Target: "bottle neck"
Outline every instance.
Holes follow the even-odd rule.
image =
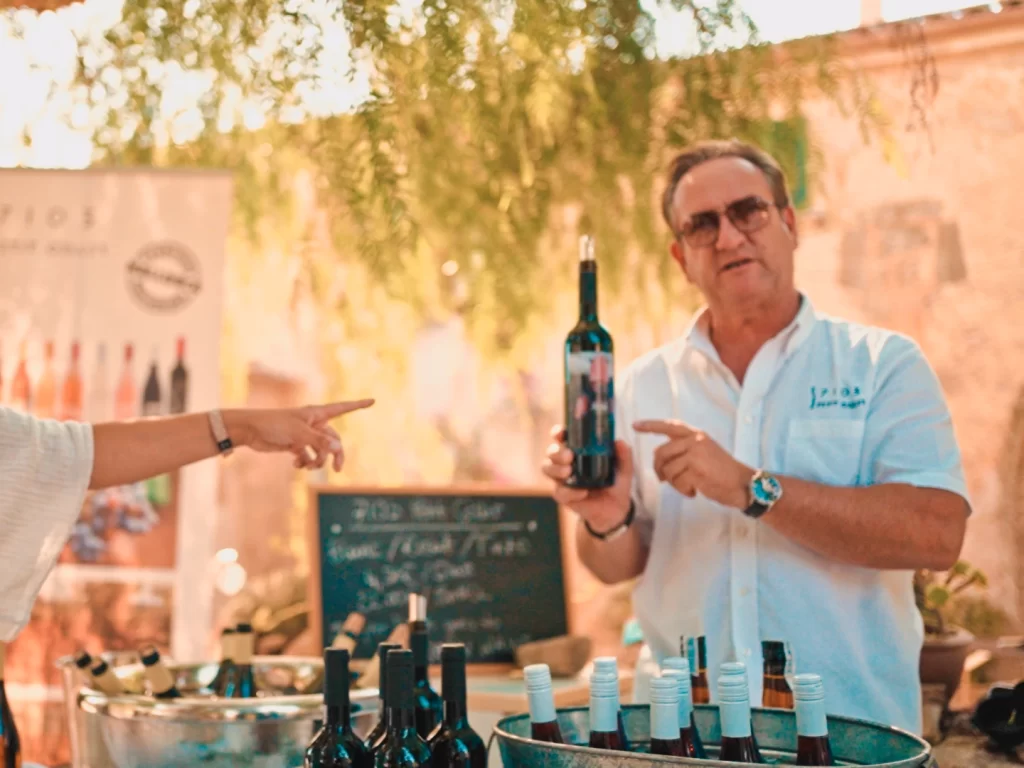
[[[465,727],[468,723],[468,717],[466,699],[460,700],[443,700],[443,719],[445,724],[454,729]]]
[[[557,719],[552,690],[548,688],[537,690],[528,690],[528,704],[530,716],[533,723],[546,723],[554,721]]]
[[[386,729],[389,732],[396,733],[415,728],[415,715],[413,709],[389,705],[385,711]]]
[[[749,702],[720,702],[719,706],[721,721],[721,733],[724,738],[743,738],[751,736],[751,712]]]
[[[828,733],[824,699],[808,701],[797,699],[794,704],[798,735],[814,738],[827,736]]]
[[[326,705],[326,711],[325,722],[326,726],[336,730],[349,730],[351,723],[351,707],[347,704],[342,705]]]
[[[616,698],[607,696],[592,696],[590,704],[590,727],[593,732],[605,733],[616,732],[618,727],[618,718],[619,706]]]
[[[587,322],[597,322],[598,317],[597,294],[597,280],[596,265],[581,264],[579,280],[579,320]]]
[[[674,703],[651,702],[650,706],[651,728],[651,739],[673,740],[680,738],[680,724],[678,718],[678,706]]]

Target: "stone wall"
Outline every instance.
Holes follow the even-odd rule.
[[[990,575],[990,597],[1024,619],[1024,517],[1018,512],[1024,498],[1024,366],[1024,220],[1019,193],[1024,164],[1024,14],[1020,9],[1006,9],[1002,14],[982,13],[924,24],[926,50],[933,58],[939,89],[926,109],[927,129],[914,117],[909,96],[914,69],[897,46],[901,33],[894,24],[849,34],[852,63],[868,76],[891,122],[891,141],[865,144],[855,123],[824,102],[809,105],[812,138],[826,161],[809,211],[802,216],[798,280],[819,309],[906,332],[918,340],[938,374],[951,406],[974,507],[964,555]]]

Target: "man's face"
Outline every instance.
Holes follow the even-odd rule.
[[[677,185],[672,206],[673,220],[677,233],[693,230],[691,237],[677,236],[671,248],[673,258],[680,264],[688,280],[700,289],[711,306],[727,310],[766,305],[784,298],[793,288],[793,256],[797,243],[795,217],[791,206],[779,211],[776,206],[769,181],[755,165],[741,158],[727,157],[707,161],[690,170]],[[747,222],[756,222],[754,231],[741,231],[725,212],[730,206],[734,215]],[[707,244],[693,244],[693,238],[702,236],[709,240]]]

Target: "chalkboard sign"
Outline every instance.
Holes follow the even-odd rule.
[[[328,646],[351,611],[363,613],[368,620],[355,652],[357,658],[369,657],[395,626],[408,618],[408,594],[426,594],[431,632],[431,661],[436,663],[441,642],[461,642],[466,644],[468,659],[473,664],[511,664],[515,646],[568,633],[559,508],[547,492],[537,491],[362,489],[314,487],[311,501],[312,571],[310,600],[314,631]]]

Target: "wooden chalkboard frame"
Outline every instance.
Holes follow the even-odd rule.
[[[310,612],[309,629],[319,645],[322,637],[322,565],[320,557],[319,499],[322,494],[342,494],[347,496],[383,494],[401,496],[480,496],[552,499],[549,488],[496,486],[485,484],[465,484],[457,486],[349,486],[325,484],[309,484],[308,491],[306,541],[309,560],[309,576],[307,580],[307,601]],[[571,593],[572,569],[565,566],[574,555],[574,547],[569,546],[569,531],[575,530],[567,521],[567,511],[558,504],[558,526],[561,557],[564,604],[566,608],[566,625],[569,633],[574,632],[570,597]],[[467,663],[467,672],[478,675],[507,673],[516,668],[515,663]],[[435,671],[438,665],[431,665]]]

